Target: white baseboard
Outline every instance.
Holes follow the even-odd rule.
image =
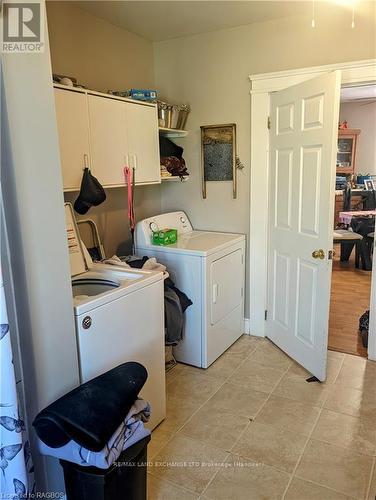
[[[264,335],[259,335],[255,333],[252,331],[251,330],[250,318],[244,318],[244,334],[248,335],[264,337]]]
[[[250,335],[250,319],[248,318],[244,318],[244,334],[249,335]]]

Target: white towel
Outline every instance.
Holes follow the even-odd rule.
[[[113,255],[110,259],[106,259],[102,261],[104,262],[102,263],[107,264],[119,266],[126,268],[132,268],[128,264],[120,259],[117,255]]]
[[[166,266],[157,262],[156,258],[152,257],[153,258],[149,258],[144,264],[142,268],[146,270],[159,271],[163,272],[166,271]]]
[[[142,268],[143,270],[159,271],[163,272],[166,271],[166,266],[157,262],[156,258],[152,257],[147,260],[144,264]],[[128,264],[120,259],[117,255],[113,255],[110,259],[105,259],[102,263],[119,266],[126,268],[131,269],[133,268]]]

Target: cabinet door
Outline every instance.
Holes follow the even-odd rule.
[[[159,148],[158,125],[157,112],[155,106],[147,106],[139,104],[126,103],[126,114],[128,142],[129,164],[130,167],[136,166],[135,178],[136,184],[160,183],[160,165]]]
[[[64,190],[79,190],[81,183],[84,165],[84,154],[89,156],[89,132],[86,94],[56,88],[54,89],[55,99],[55,103],[60,150],[60,155]]]
[[[338,139],[337,164],[337,171],[339,172],[348,173],[346,172],[352,173],[354,170],[354,137],[348,137],[340,136]]]
[[[113,186],[124,185],[124,174],[123,172],[127,151],[125,103],[115,99],[92,95],[88,95],[90,126],[91,162],[91,166],[93,174],[103,186]]]

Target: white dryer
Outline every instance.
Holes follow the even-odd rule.
[[[193,303],[186,311],[186,319],[184,339],[174,350],[174,355],[178,361],[200,367],[207,368],[244,333],[244,291],[245,269],[244,261],[245,247],[245,236],[241,234],[201,231],[194,230],[186,214],[181,211],[156,216],[145,219],[136,225],[135,236],[136,251],[138,255],[155,256],[159,262],[165,265],[177,287],[186,293]],[[163,228],[173,228],[178,230],[178,240],[176,244],[165,246],[156,246],[152,244],[152,232]]]
[[[79,237],[71,205],[67,203],[65,207],[66,222],[71,269],[74,310],[81,384],[126,361],[135,361],[144,365],[148,372],[148,378],[140,396],[150,402],[152,410],[151,417],[148,427],[152,429],[164,419],[166,414],[165,401],[164,310],[163,283],[163,272],[158,272],[126,269],[119,267],[92,262],[91,258]]]

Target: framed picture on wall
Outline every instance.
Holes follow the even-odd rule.
[[[364,183],[366,190],[375,190],[375,185],[373,180],[371,179],[366,179],[364,182]]]
[[[202,176],[202,193],[204,200],[206,197],[206,182],[215,181],[232,181],[233,185],[233,198],[237,197],[236,168],[236,124],[224,124],[222,125],[201,126],[201,154]]]

